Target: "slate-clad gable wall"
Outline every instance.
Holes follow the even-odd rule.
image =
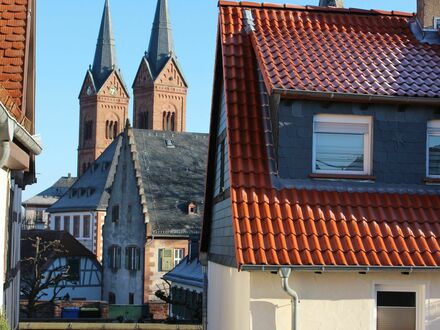
[[[234,267],[236,266],[235,257],[235,247],[232,226],[232,220],[231,201],[229,197],[223,201],[213,204],[210,247],[209,245],[210,260],[223,265]],[[226,129],[226,105],[224,92],[223,91],[220,105],[221,109],[219,117],[219,124],[217,132],[217,140],[219,140]],[[220,180],[220,174],[221,168],[220,161],[221,147],[217,143],[215,180],[214,197],[215,197],[219,194]],[[224,185],[226,190],[230,187],[229,172],[229,167],[228,142],[226,137],[225,139],[225,155],[224,178]]]
[[[219,124],[217,132],[217,139],[216,162],[216,167],[214,189],[214,195],[218,194],[220,188],[221,158],[221,147],[219,143],[222,135],[226,134],[226,105],[224,89],[222,93],[221,104],[221,108]],[[229,172],[229,164],[228,159],[229,155],[228,148],[228,141],[225,137],[225,153],[224,160],[225,158],[224,175],[224,188],[226,189],[230,187]]]
[[[120,154],[110,199],[103,229],[103,252],[104,256],[103,269],[103,277],[104,281],[103,296],[104,300],[108,299],[109,292],[113,292],[116,296],[116,304],[129,304],[129,293],[134,293],[134,304],[143,304],[143,291],[144,247],[146,231],[138,190],[130,146],[128,143],[128,139],[124,134],[124,139]],[[140,267],[140,271],[130,271],[125,268],[125,247],[135,245],[141,249]],[[109,268],[109,261],[108,249],[113,245],[119,245],[121,248],[121,267],[116,273]],[[118,223],[112,223],[112,210],[114,205],[119,205],[120,214]],[[132,220],[128,223],[128,205],[131,205],[132,211]]]
[[[434,107],[421,107],[407,106],[403,108],[396,105],[371,105],[364,107],[358,104],[338,103],[328,104],[311,101],[291,101],[285,100],[280,103],[279,110],[279,173],[281,178],[296,179],[307,179],[312,169],[313,116],[317,114],[365,115],[373,117],[373,174],[376,178],[375,183],[398,184],[422,184],[426,174],[426,143],[427,121],[440,118]]]

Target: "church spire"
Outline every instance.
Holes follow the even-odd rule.
[[[153,75],[157,76],[165,64],[171,54],[174,53],[174,48],[171,24],[168,9],[168,0],[158,0],[149,46],[148,53],[148,59]]]
[[[105,0],[105,4],[98,38],[92,71],[98,90],[113,70],[117,68],[117,63],[115,41],[113,33],[111,17],[109,4],[109,0]]]

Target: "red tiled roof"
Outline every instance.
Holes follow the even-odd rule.
[[[338,10],[330,10],[326,13],[310,8],[294,10],[272,9],[269,4],[264,6],[245,3],[241,5],[252,8],[256,24],[256,35],[261,42],[253,45],[243,27],[243,8],[236,3],[220,2],[220,38],[226,99],[233,226],[238,267],[245,265],[280,265],[409,267],[440,266],[440,197],[436,195],[404,195],[385,193],[354,193],[291,189],[277,190],[272,187],[261,109],[258,77],[254,49],[258,53],[261,48],[262,72],[270,81],[270,86],[286,88],[311,88],[354,92],[349,85],[345,86],[344,79],[364,87],[356,92],[402,93],[412,90],[423,95],[422,83],[401,83],[391,82],[402,67],[392,61],[407,62],[398,54],[412,52],[411,61],[414,65],[413,70],[421,70],[420,63],[427,55],[437,60],[438,48],[420,46],[409,34],[407,16],[396,16],[391,13],[360,15],[341,15]],[[331,66],[353,66],[350,70],[335,69],[322,83],[319,77]],[[368,84],[367,72],[373,73],[380,84]],[[439,70],[432,66],[426,73],[418,76],[428,79],[432,70]],[[406,64],[400,74],[409,72],[410,65]],[[364,43],[355,40],[360,37],[366,38]],[[356,66],[350,56],[359,60]],[[347,77],[341,80],[338,74]],[[381,59],[379,65],[372,64]],[[440,81],[435,79],[439,89]]]
[[[24,72],[25,60],[26,38],[28,14],[29,0],[0,0],[0,85],[3,89],[1,92],[2,99],[11,97],[17,107],[21,107],[24,85]],[[7,96],[4,96],[6,90]]]
[[[440,46],[430,46],[419,43],[409,28],[412,14],[397,12],[371,11],[355,9],[325,9],[318,7],[286,7],[295,9],[282,9],[268,5],[241,3],[252,10],[255,27],[252,39],[258,60],[263,70],[265,82],[269,93],[275,88],[296,90],[389,96],[440,97]],[[244,9],[235,7],[236,12]],[[225,26],[227,30],[233,26]]]

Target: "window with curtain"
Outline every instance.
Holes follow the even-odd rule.
[[[435,121],[431,121],[428,123],[427,134],[427,176],[429,177],[440,178],[440,119]]]
[[[314,117],[313,134],[313,173],[352,174],[360,174],[367,175],[371,174],[371,165],[372,161],[371,156],[372,145],[371,134],[371,117],[367,116],[333,115],[317,115]]]

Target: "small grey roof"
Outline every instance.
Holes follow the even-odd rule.
[[[112,184],[115,172],[117,159],[122,141],[121,135],[116,138],[102,154],[76,182],[66,193],[62,198],[48,209],[48,212],[53,213],[72,211],[90,211],[101,210],[105,211],[108,204],[109,196],[108,190]]]
[[[164,279],[173,283],[178,284],[191,286],[199,288],[203,288],[203,275],[202,266],[198,258],[196,258],[191,261],[189,261],[188,255],[173,269],[162,277]]]
[[[57,181],[50,187],[22,203],[23,207],[32,206],[49,206],[53,204],[61,198],[75,182],[77,178],[69,176],[67,177],[62,177]]]
[[[208,134],[190,133],[163,132],[148,130],[133,129],[133,135],[136,145],[150,222],[152,227],[152,233],[156,236],[187,236],[191,234],[200,232],[204,204],[204,191],[207,155],[208,149]],[[187,211],[189,202],[195,202],[198,209],[197,215],[189,215]],[[173,147],[167,147],[166,140],[171,141]]]
[[[342,8],[344,7],[344,3],[343,0],[320,0],[319,5],[319,6],[323,6],[327,7],[329,6]]]
[[[117,70],[118,68],[116,52],[116,48],[109,4],[109,0],[106,0],[102,17],[100,28],[92,71],[97,90],[100,89],[113,70]]]
[[[152,29],[148,51],[148,59],[153,76],[156,78],[174,52],[174,47],[171,23],[170,21],[168,7],[168,0],[158,0]]]

